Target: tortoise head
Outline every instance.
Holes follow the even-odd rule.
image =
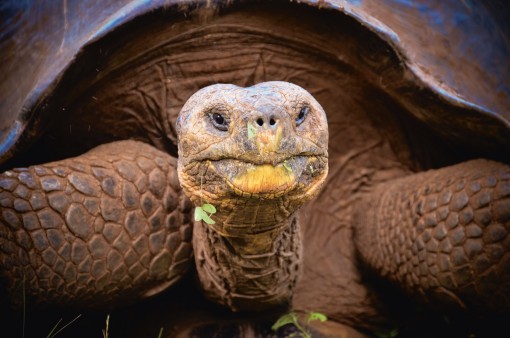
[[[186,193],[196,205],[207,202],[215,205],[218,211],[214,227],[219,233],[237,236],[247,233],[256,233],[277,227],[305,202],[316,196],[324,182],[328,171],[327,149],[328,143],[328,132],[326,116],[320,104],[304,88],[285,82],[267,82],[246,88],[223,84],[213,85],[202,89],[193,95],[183,107],[177,121],[179,156],[178,172],[181,184]],[[238,227],[244,223],[247,227]]]

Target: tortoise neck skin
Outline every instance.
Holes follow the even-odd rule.
[[[286,82],[269,82],[246,88],[229,85],[215,85],[204,88],[192,96],[184,106],[177,121],[179,144],[178,174],[183,190],[197,207],[205,203],[213,204],[218,211],[212,216],[213,224],[196,223],[193,241],[199,278],[205,293],[209,298],[234,310],[256,310],[289,303],[300,271],[301,261],[301,244],[297,212],[304,203],[317,195],[325,180],[328,170],[327,152],[328,132],[325,113],[315,99],[301,87]]]
[[[206,296],[213,301],[227,306],[234,311],[245,310],[261,310],[271,307],[281,305],[287,306],[291,299],[293,290],[301,271],[302,247],[297,216],[293,215],[283,222],[281,230],[269,231],[262,234],[243,237],[231,237],[223,236],[203,223],[195,223],[193,238],[193,245],[195,249],[195,259],[201,286]]]

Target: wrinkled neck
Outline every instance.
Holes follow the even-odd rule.
[[[244,236],[223,236],[202,222],[196,222],[194,228],[193,243],[198,274],[202,288],[207,297],[212,300],[230,307],[233,311],[244,310],[260,310],[278,305],[287,304],[291,301],[293,291],[300,273],[301,268],[302,246],[297,215],[293,214],[273,230]]]

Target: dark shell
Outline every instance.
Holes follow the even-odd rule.
[[[404,77],[386,85],[386,90],[414,115],[448,137],[480,149],[487,149],[491,152],[507,152],[510,147],[510,44],[510,16],[503,2],[440,0],[429,1],[421,0],[305,0],[301,2],[310,6],[344,13],[377,35],[397,54]],[[240,2],[168,0],[144,1],[35,1],[9,1],[1,5],[0,42],[0,71],[4,79],[0,85],[0,163],[9,159],[28,144],[34,141],[51,113],[46,109],[47,99],[58,85],[68,69],[79,57],[84,48],[134,19],[157,9],[165,8],[181,14],[189,13],[200,7],[206,8],[229,7]]]

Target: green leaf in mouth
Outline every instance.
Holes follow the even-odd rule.
[[[213,205],[208,203],[205,203],[201,206],[197,206],[195,209],[194,217],[195,221],[203,221],[210,225],[215,224],[215,221],[211,219],[211,215],[215,213],[216,213],[216,209]]]
[[[206,212],[212,214],[216,213],[216,209],[212,204],[206,203],[202,205],[202,209]]]
[[[285,168],[286,169],[290,172],[294,171],[292,169],[286,160],[283,162],[283,165]]]
[[[250,123],[248,123],[247,126],[248,135],[248,139],[251,140],[256,135],[257,131],[255,127]]]

